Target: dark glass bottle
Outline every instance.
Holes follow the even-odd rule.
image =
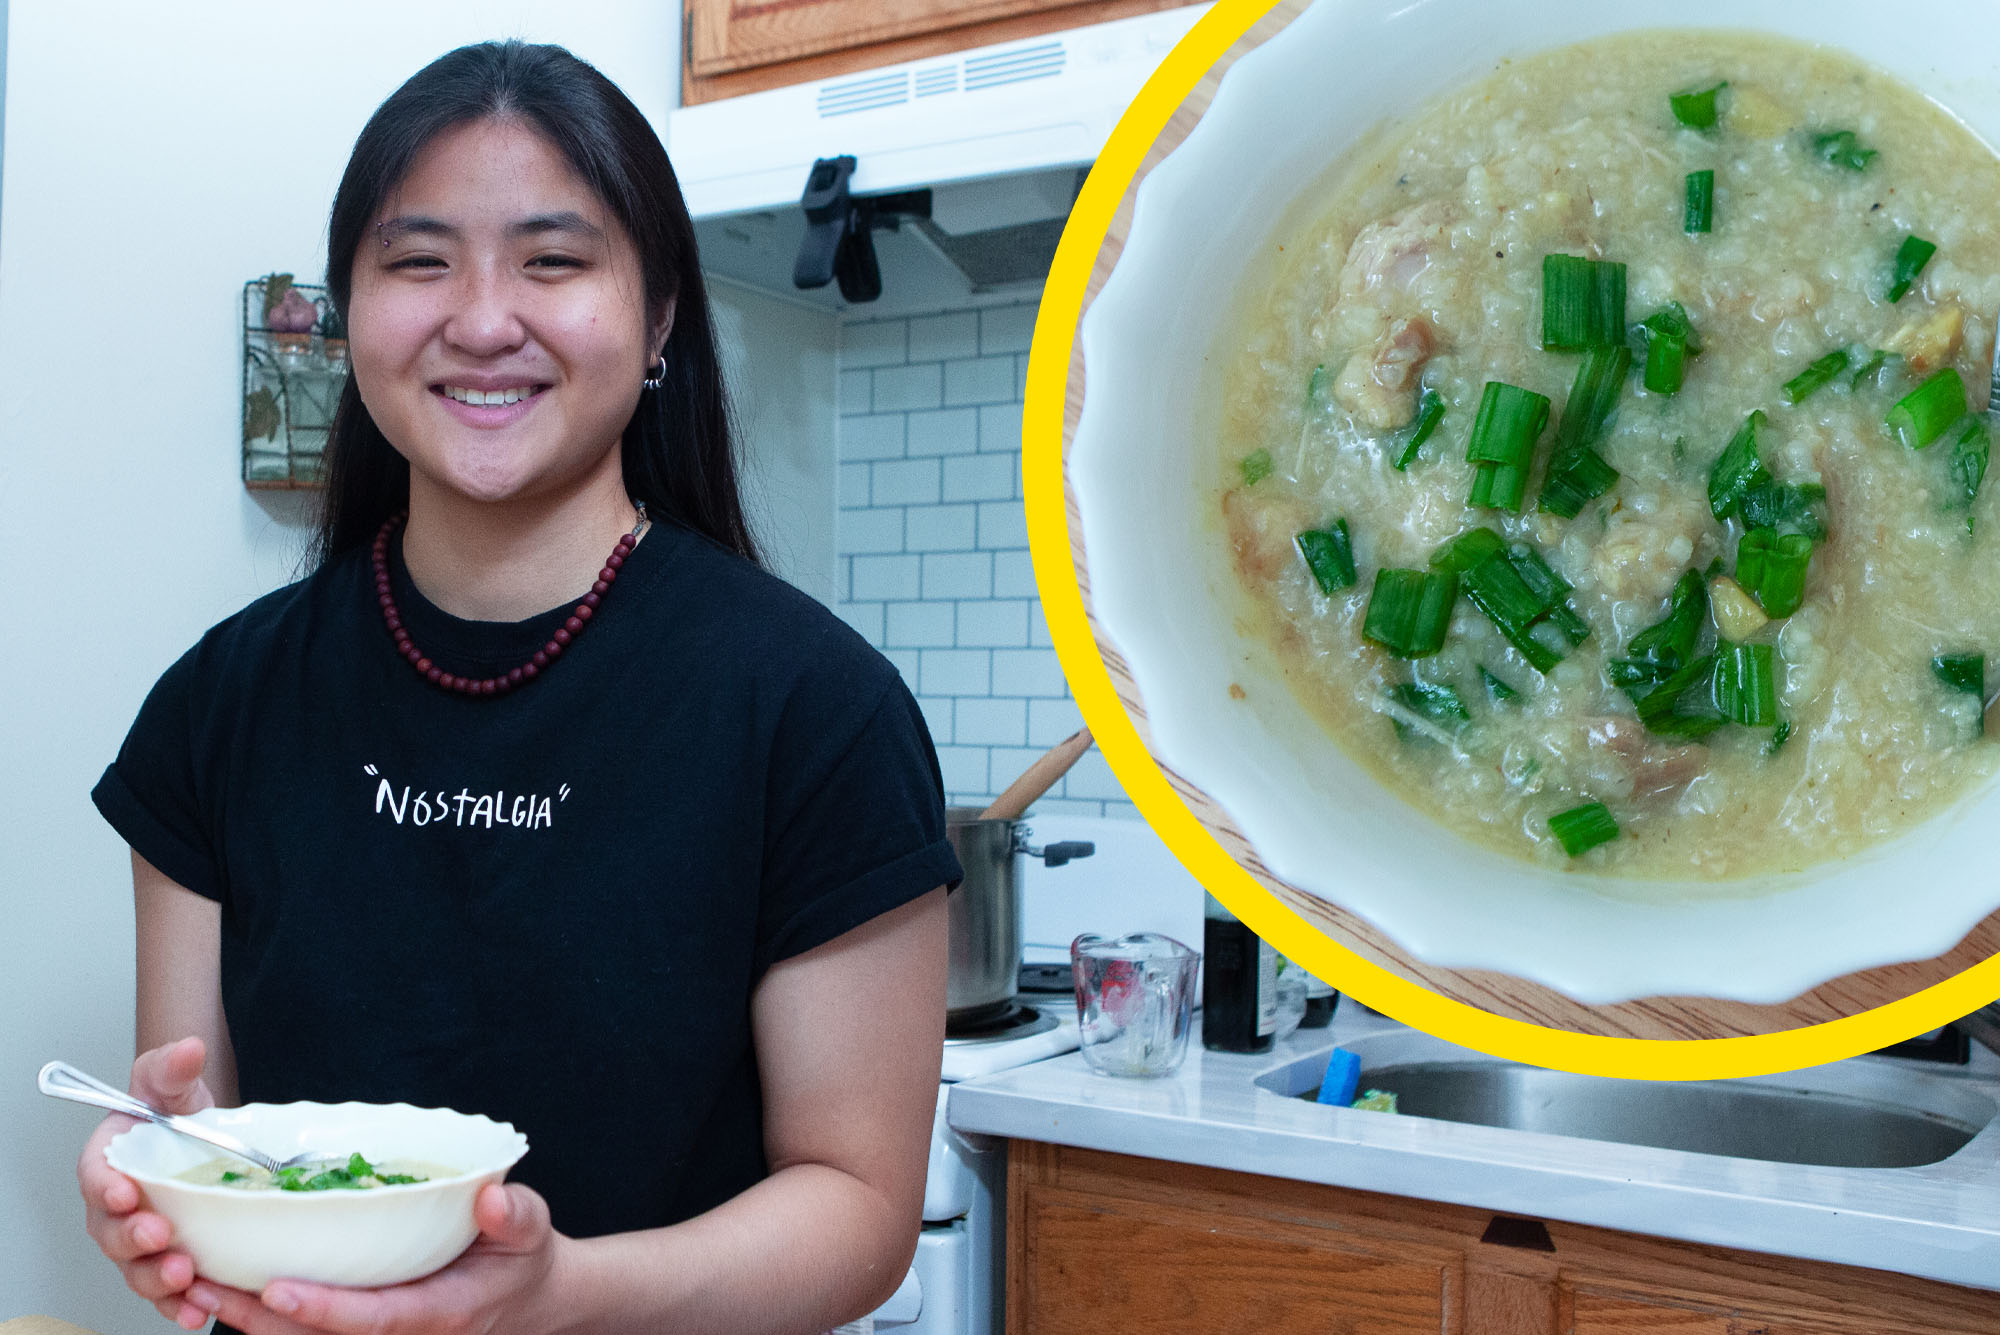
[[[1339,994],[1332,986],[1323,982],[1310,973],[1302,971],[1306,980],[1306,997],[1305,1012],[1301,1022],[1301,1028],[1322,1028],[1327,1026],[1331,1021]]]
[[[1276,951],[1210,895],[1205,905],[1202,1039],[1206,1048],[1225,1052],[1260,1053],[1273,1049],[1277,1020]]]

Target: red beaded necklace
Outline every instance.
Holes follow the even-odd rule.
[[[490,696],[508,693],[537,676],[557,659],[591,619],[648,524],[643,504],[634,502],[639,518],[632,531],[621,537],[590,590],[544,646],[528,662],[498,676],[476,679],[443,672],[414,644],[403,622],[393,595],[387,560],[388,542],[397,527],[407,521],[407,512],[400,512],[386,520],[373,543],[371,555],[378,605],[399,653],[430,683],[467,696]]]

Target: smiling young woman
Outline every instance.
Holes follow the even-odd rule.
[[[101,1125],[78,1166],[92,1234],[138,1292],[190,1329],[209,1317],[258,1335],[316,1330],[821,1330],[867,1311],[894,1291],[915,1244],[944,1010],[944,886],[956,880],[935,756],[916,705],[893,668],[822,607],[760,570],[737,496],[724,398],[690,222],[659,140],[617,88],[563,50],[506,42],[456,50],[412,78],[364,127],[331,210],[328,290],[349,324],[352,369],[335,424],[314,573],[219,624],[161,678],[93,797],[134,853],[138,937],[138,1095],[183,1111],[215,1103],[354,1100],[452,1107],[514,1122],[532,1146],[511,1183],[481,1193],[475,1247],[432,1278],[375,1292],[276,1281],[259,1298],[206,1280],[100,1151],[124,1119]]]

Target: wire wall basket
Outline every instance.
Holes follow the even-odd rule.
[[[293,283],[289,274],[272,274],[245,282],[242,295],[243,358],[242,477],[247,488],[261,490],[316,488],[324,485],[324,458],[333,417],[349,373],[346,331],[321,286]]]

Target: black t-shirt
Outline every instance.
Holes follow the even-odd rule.
[[[423,681],[396,652],[380,617],[366,551],[349,553],[215,627],[161,678],[92,797],[119,834],[166,876],[222,905],[222,995],[244,1101],[401,1101],[488,1114],[524,1131],[531,1148],[513,1175],[547,1196],[556,1227],[576,1237],[665,1225],[710,1209],[766,1175],[748,1000],[764,970],[961,875],[947,839],[939,767],[920,713],[892,666],[816,602],[700,536],[660,523],[635,548],[587,629],[544,675],[508,697],[464,698]],[[395,596],[413,640],[446,671],[482,678],[522,664],[568,615],[568,607],[519,623],[463,622],[425,601],[395,557]]]

